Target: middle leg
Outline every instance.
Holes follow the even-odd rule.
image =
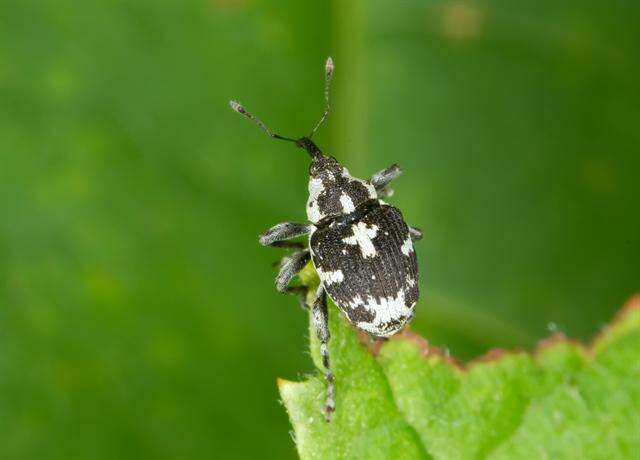
[[[279,292],[294,295],[296,296],[302,309],[308,309],[307,300],[308,287],[304,285],[294,286],[288,286],[291,281],[304,267],[310,259],[310,251],[306,249],[297,251],[290,255],[283,257],[279,263],[280,269],[278,274],[275,280],[276,288]]]
[[[307,249],[295,252],[288,256],[284,256],[280,262],[280,269],[275,281],[276,289],[280,292],[287,292],[294,293],[293,288],[287,288],[290,282],[304,267],[310,259],[310,251]]]

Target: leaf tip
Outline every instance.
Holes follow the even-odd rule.
[[[295,384],[295,382],[285,379],[278,377],[276,381],[278,387],[280,391],[281,391],[287,387],[289,385]]]

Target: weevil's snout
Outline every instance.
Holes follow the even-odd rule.
[[[297,146],[305,150],[315,161],[315,159],[323,156],[322,152],[317,146],[309,137],[303,137],[296,140],[295,142]]]

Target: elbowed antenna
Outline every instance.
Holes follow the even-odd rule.
[[[256,124],[271,138],[293,142],[299,147],[308,152],[311,157],[315,159],[324,156],[319,148],[315,145],[311,139],[318,129],[327,120],[330,110],[330,87],[334,69],[334,64],[332,58],[328,57],[325,64],[325,109],[320,119],[311,132],[308,137],[302,137],[299,139],[295,139],[282,136],[273,132],[259,119],[246,110],[239,102],[231,100],[230,105],[234,111],[248,118]]]
[[[270,137],[281,140],[296,142],[296,139],[288,138],[272,132],[262,121],[253,115],[249,112],[237,101],[231,100],[230,103],[231,108],[236,112],[246,117],[252,121],[256,124]]]
[[[330,111],[330,87],[334,70],[334,64],[332,58],[329,56],[326,61],[325,66],[325,87],[324,91],[325,99],[325,109],[320,119],[315,126],[307,138],[311,139],[312,137],[323,123],[325,122],[329,115]]]

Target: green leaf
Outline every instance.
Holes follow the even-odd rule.
[[[640,450],[640,299],[636,296],[619,314],[612,324],[589,347],[557,335],[542,343],[534,354],[496,350],[465,365],[459,363],[415,334],[406,331],[378,347],[359,336],[346,322],[334,306],[330,306],[331,352],[336,380],[336,413],[329,424],[322,417],[326,386],[321,372],[304,382],[279,381],[280,392],[294,428],[297,449],[302,459],[352,458],[383,459],[404,458],[633,458]],[[320,369],[315,334],[311,331],[311,349],[315,364]],[[302,278],[308,282],[312,279],[308,272]]]

